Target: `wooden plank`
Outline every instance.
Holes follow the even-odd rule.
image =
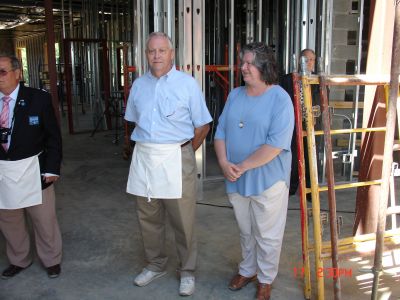
[[[347,86],[368,85],[384,85],[389,84],[390,79],[389,74],[385,75],[369,75],[361,74],[359,75],[330,75],[326,76],[326,84],[333,86]],[[308,84],[319,84],[319,80],[317,75],[311,75],[305,77]]]
[[[353,109],[353,104],[355,104],[351,101],[347,101],[335,100],[333,101],[329,101],[329,106],[334,108],[337,109]],[[364,104],[363,102],[359,102],[358,107],[359,109],[363,109],[364,108]]]
[[[376,234],[375,233],[366,234],[342,239],[338,239],[339,250],[339,254],[343,254],[353,252],[355,252],[361,248],[363,243],[374,242]],[[384,232],[385,246],[389,248],[393,248],[394,247],[398,249],[400,242],[400,232],[399,228],[394,230],[388,230]],[[330,254],[331,250],[330,241],[324,241],[322,244],[322,254],[324,260],[330,258]],[[314,244],[310,244],[309,249],[310,253],[314,251]]]

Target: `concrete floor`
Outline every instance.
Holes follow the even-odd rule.
[[[36,256],[32,266],[14,278],[7,280],[0,280],[0,300],[37,299],[61,300],[78,299],[179,299],[178,290],[179,283],[175,271],[177,264],[172,234],[169,229],[168,247],[170,258],[167,275],[153,282],[146,287],[137,287],[133,285],[133,278],[143,267],[143,250],[135,212],[135,198],[125,193],[125,187],[130,163],[121,158],[122,146],[111,143],[114,137],[113,132],[97,132],[93,138],[85,134],[64,137],[64,158],[61,179],[56,186],[58,216],[63,237],[63,251],[62,274],[58,279],[48,279]],[[223,181],[204,183],[204,199],[199,201],[197,213],[197,227],[199,246],[198,267],[196,281],[196,292],[190,299],[253,299],[256,291],[254,283],[235,293],[226,288],[231,277],[237,270],[237,264],[240,260],[239,234],[232,210],[225,195]],[[289,208],[278,277],[273,284],[272,299],[303,299],[303,284],[300,274],[294,271],[301,265],[301,237],[297,196],[292,196],[289,201]],[[363,283],[358,280],[358,269],[353,269],[351,278],[342,278],[342,299],[368,299],[370,288],[367,278]],[[344,193],[338,194],[338,210],[351,211],[343,213],[344,223],[342,232],[343,236],[348,236],[351,231],[355,197]],[[400,272],[398,267],[396,273],[384,281],[383,286],[386,292],[381,299],[400,299]],[[0,234],[0,270],[8,266],[3,238]],[[333,299],[331,279],[325,280],[326,299]],[[366,262],[366,257],[352,263]],[[394,262],[399,267],[400,261]]]

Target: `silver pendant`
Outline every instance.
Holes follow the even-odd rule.
[[[240,121],[238,126],[240,127],[238,128],[243,128],[244,127],[244,123],[241,121]]]

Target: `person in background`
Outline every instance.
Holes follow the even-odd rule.
[[[197,244],[195,234],[196,183],[197,175],[195,152],[202,144],[209,130],[209,124],[212,120],[199,86],[194,78],[177,70],[173,64],[174,50],[171,40],[165,33],[155,32],[150,34],[146,42],[146,55],[150,70],[135,81],[130,92],[124,119],[135,124],[131,139],[135,144],[127,186],[127,192],[137,196],[137,213],[144,246],[145,256],[147,265],[133,281],[138,286],[145,286],[153,280],[166,274],[167,256],[165,247],[166,231],[166,212],[174,232],[179,261],[180,284],[179,295],[186,296],[193,294],[195,287],[195,275],[197,252]]]
[[[26,87],[19,83],[21,72],[20,61],[14,56],[0,55],[0,131],[1,135],[0,158],[0,229],[6,239],[6,251],[11,265],[2,272],[2,279],[9,279],[29,267],[33,263],[30,254],[30,241],[25,222],[25,212],[29,215],[33,225],[37,254],[50,278],[58,277],[61,271],[62,241],[55,208],[55,195],[53,183],[59,179],[62,154],[62,143],[60,129],[53,108],[50,94],[42,90]]]
[[[290,147],[294,124],[294,117],[293,106],[289,96],[281,87],[277,85],[278,79],[277,67],[273,51],[263,43],[255,42],[243,47],[240,54],[241,62],[241,71],[245,86],[239,87],[231,91],[219,120],[214,143],[219,164],[226,179],[226,192],[233,207],[235,216],[240,230],[240,240],[243,259],[240,263],[238,272],[229,283],[229,289],[235,291],[240,289],[256,278],[258,279],[256,299],[270,299],[271,291],[271,285],[277,275],[282,242],[286,221],[291,163],[291,151]]]

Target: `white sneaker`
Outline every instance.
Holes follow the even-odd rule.
[[[196,277],[192,276],[181,277],[180,283],[179,294],[182,296],[189,296],[193,294],[195,289],[195,278]]]
[[[165,271],[161,272],[157,272],[151,271],[145,268],[144,268],[140,274],[136,276],[136,277],[134,280],[134,284],[138,286],[145,286],[155,279],[161,277],[167,273]]]

